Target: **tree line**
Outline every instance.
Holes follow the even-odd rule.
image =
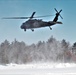
[[[60,41],[56,40],[52,35],[46,42],[44,41],[40,41],[36,44],[27,45],[26,43],[22,41],[22,42],[17,41],[16,39],[12,42],[11,43],[7,40],[6,40],[0,44],[0,64],[8,64],[10,63],[23,64],[34,62],[65,62],[63,63],[70,62],[76,62],[76,55],[73,51],[73,47],[74,49],[76,46],[76,42],[72,45],[64,39]],[[76,50],[75,48],[74,51]]]

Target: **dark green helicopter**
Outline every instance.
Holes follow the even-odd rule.
[[[34,12],[32,13],[31,17],[7,17],[2,19],[28,19],[27,21],[25,21],[24,23],[22,23],[21,27],[19,28],[24,29],[25,32],[27,29],[31,29],[33,32],[35,28],[41,28],[41,27],[49,27],[51,31],[52,30],[51,26],[55,25],[55,24],[62,24],[62,22],[58,21],[58,18],[60,16],[63,19],[62,16],[60,14],[62,10],[62,9],[58,12],[56,8],[54,8],[57,13],[56,13],[55,18],[53,19],[53,21],[49,21],[47,22],[47,21],[44,21],[42,19],[34,19],[34,18],[38,18],[38,17],[46,17],[46,16],[51,16],[51,15],[46,15],[46,16],[38,16],[38,17],[34,17],[34,16],[36,12]],[[29,19],[28,18],[29,18]]]

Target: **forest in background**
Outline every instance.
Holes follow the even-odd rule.
[[[23,64],[34,62],[60,62],[65,63],[70,62],[68,63],[76,62],[76,52],[75,54],[76,50],[76,42],[72,45],[64,39],[60,41],[56,40],[56,37],[55,39],[52,35],[46,42],[44,41],[40,41],[36,44],[27,45],[26,43],[22,41],[22,42],[17,41],[16,39],[12,42],[11,43],[7,40],[6,40],[0,44],[0,64],[8,64],[10,63]]]

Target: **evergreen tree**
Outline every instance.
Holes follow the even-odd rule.
[[[71,52],[71,47],[69,43],[65,41],[67,40],[63,39],[61,42],[56,40],[52,35],[51,38],[46,42],[42,41],[44,42],[40,41],[36,44],[28,45],[24,44],[26,43],[22,41],[23,42],[20,42],[15,39],[13,42],[9,43],[9,41],[5,40],[4,42],[0,44],[0,62],[1,64],[14,63],[20,64],[25,63],[34,62],[47,61],[51,62],[52,61],[57,62],[61,61],[59,62],[70,62],[72,60],[70,50]],[[74,49],[76,46],[76,41],[73,45]]]
[[[5,63],[9,63],[9,59],[8,58],[9,56],[8,51],[9,53],[10,43],[6,40],[1,44],[0,49],[1,47],[0,51],[0,55],[1,61],[0,63],[5,64]]]

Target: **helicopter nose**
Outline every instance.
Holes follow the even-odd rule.
[[[19,28],[24,29],[24,25],[20,25],[22,26]]]

